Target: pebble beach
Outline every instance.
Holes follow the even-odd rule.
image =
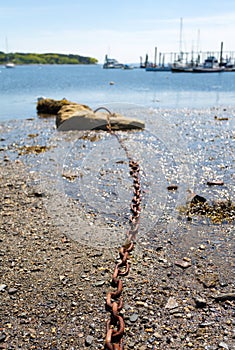
[[[87,173],[88,164],[106,139],[104,132],[95,136],[93,132],[79,136],[69,133],[57,134],[53,118],[43,120],[31,118],[27,120],[1,123],[0,164],[1,213],[0,234],[0,258],[1,268],[0,291],[1,300],[0,349],[42,349],[59,350],[104,349],[106,324],[109,314],[105,309],[106,294],[111,288],[110,283],[114,267],[118,261],[120,244],[117,234],[123,235],[125,224],[122,220],[125,209],[114,215],[110,215],[111,209],[102,210],[94,203],[87,203],[91,196],[80,197],[77,188],[77,166],[83,173],[79,178],[84,190],[89,182],[92,188],[100,181],[94,169],[95,174]],[[147,132],[139,143],[140,158],[142,144],[157,144],[152,135],[156,134],[169,152],[168,157],[159,157],[162,173],[146,163],[148,181],[144,179],[155,196],[146,194],[143,200],[143,228],[130,256],[130,273],[123,278],[123,294],[124,304],[122,312],[125,321],[124,348],[140,350],[149,349],[193,349],[198,350],[235,349],[235,291],[234,184],[235,137],[234,130],[235,113],[233,108],[221,107],[196,110],[183,109],[175,111],[165,110],[150,111],[146,118]],[[178,207],[187,203],[177,193],[169,194],[166,189],[167,185],[176,183],[180,186],[182,182],[197,194],[204,197],[211,203],[220,201],[232,203],[230,214],[217,221],[212,217],[193,215],[189,217]],[[165,198],[155,186],[154,174],[164,185]],[[132,147],[136,140],[136,135],[129,134],[124,136]],[[142,147],[153,163],[157,158],[152,157],[153,148]],[[168,136],[174,134],[178,137],[178,150]],[[85,233],[94,231],[97,238],[90,242]],[[126,175],[121,172],[119,186],[128,186],[123,179]],[[152,208],[158,206],[159,200],[163,203],[161,211],[153,212]],[[106,229],[112,236],[107,244],[104,234]],[[167,135],[165,126],[170,124],[174,131]],[[171,158],[176,170],[181,172],[170,172]],[[159,123],[152,116],[153,112],[164,122]],[[214,181],[216,186],[207,186],[208,181]],[[100,186],[105,198],[105,187]],[[91,175],[95,177],[97,182],[90,180]],[[104,152],[104,164],[108,163]],[[76,153],[75,164],[71,160]],[[121,206],[117,200],[113,205]],[[74,137],[80,141],[74,144]],[[62,190],[57,185],[63,183]],[[128,198],[123,199],[128,206]],[[85,174],[90,182],[84,180]],[[63,163],[62,169],[57,165]]]

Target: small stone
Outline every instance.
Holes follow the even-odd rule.
[[[222,181],[217,180],[219,181],[207,181],[207,185],[210,186],[220,186],[224,185],[224,182]]]
[[[191,259],[187,257],[184,257],[183,260],[189,262],[191,262]]]
[[[213,322],[202,322],[204,323],[200,323],[199,326],[199,327],[203,328],[211,326],[215,323]]]
[[[224,342],[220,342],[219,345],[219,347],[224,349],[229,350],[229,346]]]
[[[180,267],[185,269],[186,268],[190,267],[191,265],[191,261],[180,260],[176,260],[178,261],[175,261],[175,265],[176,265]]]
[[[6,284],[0,284],[0,292],[4,292],[7,286]]]
[[[11,288],[8,290],[8,294],[12,295],[17,293],[19,291],[15,288]]]
[[[45,197],[45,193],[44,193],[40,191],[34,191],[33,194],[35,197]]]
[[[133,314],[129,317],[130,322],[134,322],[133,323],[137,321],[138,317],[138,314],[135,313]]]
[[[178,304],[176,300],[174,299],[176,298],[170,297],[168,300],[166,305],[165,306],[166,309],[173,309],[178,307]]]
[[[105,281],[101,280],[102,281],[98,281],[94,283],[94,286],[97,287],[103,286],[105,283]]]
[[[136,301],[136,306],[145,306],[145,302],[141,301]]]
[[[178,188],[178,186],[174,184],[172,184],[167,187],[168,191],[176,191]]]
[[[154,332],[153,331],[153,328],[147,328],[146,327],[145,332],[150,333]]]
[[[206,198],[203,197],[199,195],[195,194],[191,200],[190,202],[192,206],[193,205],[202,204],[206,202],[207,201]]]
[[[85,340],[85,342],[86,346],[90,346],[92,343],[94,338],[92,337],[94,336],[88,335]]]
[[[196,307],[198,308],[202,308],[206,307],[207,304],[205,299],[204,299],[200,297],[196,297],[195,299]]]

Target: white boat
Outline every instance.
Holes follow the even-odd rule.
[[[205,73],[222,72],[226,69],[224,67],[220,66],[220,65],[217,59],[213,56],[209,56],[204,62],[202,66],[198,66],[193,68],[193,72],[196,73]]]
[[[5,64],[5,68],[14,68],[15,66],[15,64],[13,62],[9,62]]]
[[[116,59],[110,58],[108,58],[108,55],[105,55],[105,61],[103,65],[103,68],[106,69],[120,69],[125,68],[125,65],[121,63],[119,63]]]
[[[192,72],[193,70],[192,65],[193,64],[189,63],[178,62],[177,61],[173,63],[171,67],[171,71],[174,73],[179,73],[183,72],[181,73]]]
[[[13,62],[9,61],[8,46],[8,41],[6,37],[6,61],[5,68],[14,68],[15,66],[15,64]]]

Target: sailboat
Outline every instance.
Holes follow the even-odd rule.
[[[12,62],[8,62],[5,64],[5,68],[14,68],[15,66],[16,65]]]
[[[15,64],[13,62],[9,61],[8,48],[8,42],[6,37],[6,55],[7,59],[6,61],[5,68],[14,68],[15,66]]]

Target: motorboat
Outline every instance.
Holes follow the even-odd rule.
[[[192,72],[193,70],[193,62],[184,62],[183,60],[179,59],[178,60],[174,62],[171,66],[171,71],[174,73],[179,73]]]
[[[105,61],[103,65],[103,68],[106,69],[124,69],[125,67],[125,65],[121,63],[119,63],[116,59],[110,58],[109,59],[107,54],[105,57]]]
[[[222,66],[221,67],[217,59],[213,56],[209,56],[204,62],[203,65],[200,66],[200,65],[193,68],[193,72],[196,73],[205,73],[222,72],[226,69]]]

